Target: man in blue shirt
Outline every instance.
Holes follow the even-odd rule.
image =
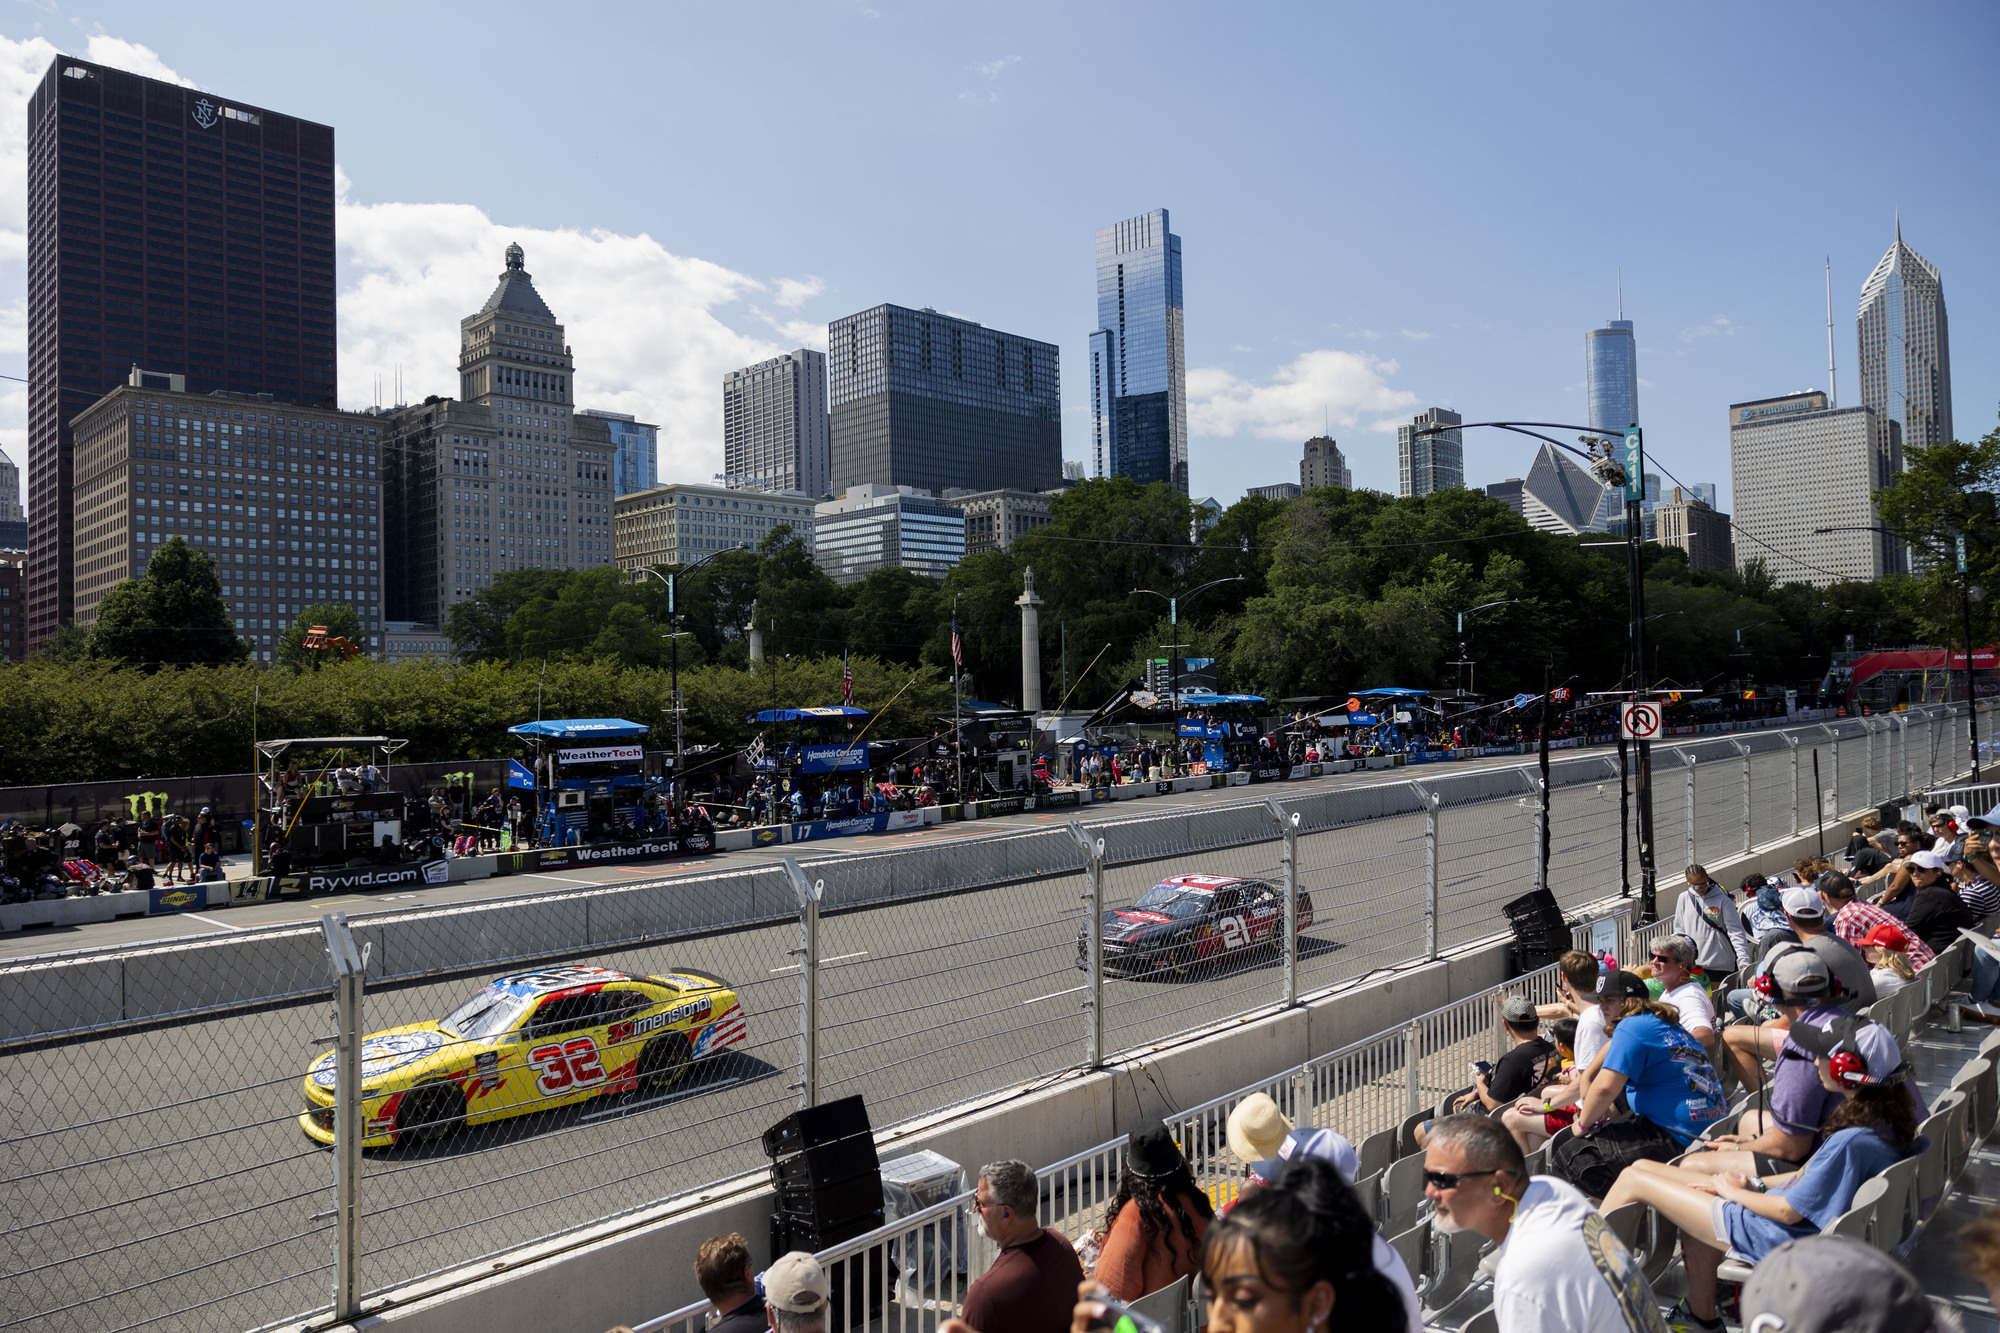
[[[1558,1147],[1551,1170],[1593,1198],[1602,1198],[1626,1167],[1639,1160],[1671,1161],[1726,1110],[1726,1101],[1705,1049],[1678,1023],[1674,1009],[1651,999],[1643,979],[1622,969],[1607,976],[1599,993],[1610,1036],[1599,1075],[1592,1079],[1576,1120],[1572,1139]],[[1623,1091],[1634,1114],[1630,1120],[1612,1121],[1612,1109]]]

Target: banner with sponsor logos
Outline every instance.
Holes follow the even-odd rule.
[[[632,862],[706,853],[714,850],[714,837],[708,834],[692,834],[684,837],[662,836],[615,843],[571,845],[504,854],[497,858],[496,874],[528,874],[543,870]]]
[[[207,886],[204,882],[192,885],[156,887],[148,891],[148,915],[154,915],[197,911],[207,906]]]
[[[635,761],[643,759],[644,750],[642,745],[605,745],[598,746],[564,747],[554,751],[563,766],[572,764],[623,761]]]
[[[791,841],[800,842],[920,827],[923,822],[922,811],[907,810],[793,824]]]
[[[449,865],[444,859],[418,863],[356,867],[334,867],[302,870],[294,877],[302,881],[306,893],[336,892],[393,887],[417,887],[441,885],[449,882]]]
[[[809,774],[856,770],[866,770],[869,766],[867,744],[858,742],[834,744],[815,744],[802,746],[800,771]]]

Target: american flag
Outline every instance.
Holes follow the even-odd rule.
[[[849,662],[847,649],[843,648],[842,699],[845,706],[854,707],[853,673]]]
[[[951,651],[955,667],[962,670],[963,663],[961,642],[954,611],[952,622],[951,641]]]

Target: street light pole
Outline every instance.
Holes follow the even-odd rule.
[[[664,582],[667,588],[670,649],[670,685],[673,720],[674,761],[670,790],[686,799],[683,787],[683,712],[681,694],[678,685],[678,634],[676,630],[676,581],[679,574],[692,571],[726,551],[718,550],[692,563],[677,567],[674,572],[664,575],[651,566],[637,566],[633,575],[650,575]],[[725,550],[748,550],[748,544],[741,543]]]
[[[1143,588],[1135,588],[1132,593],[1159,596],[1169,601],[1170,621],[1170,638],[1173,642],[1168,645],[1170,674],[1170,749],[1179,747],[1179,718],[1178,663],[1181,659],[1175,655],[1183,646],[1178,643],[1177,622],[1177,607],[1180,596],[1192,597],[1210,588],[1231,582],[1244,581],[1245,576],[1232,576],[1207,582],[1185,593],[1170,594]]]

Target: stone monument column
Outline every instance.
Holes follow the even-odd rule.
[[[1021,629],[1022,709],[1031,714],[1039,713],[1043,707],[1039,644],[1038,608],[1043,602],[1034,592],[1032,568],[1024,570],[1024,591],[1017,603],[1021,610]]]

